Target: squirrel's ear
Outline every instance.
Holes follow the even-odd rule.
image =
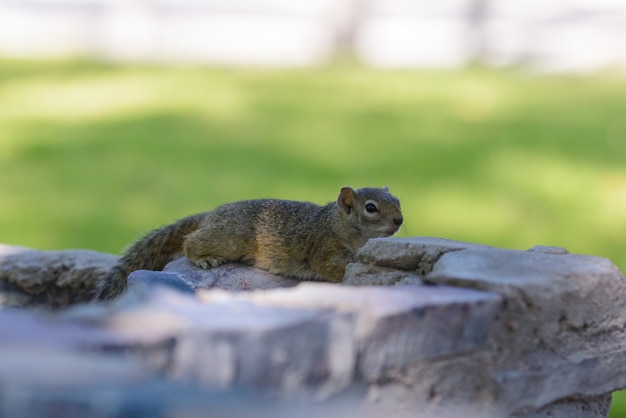
[[[349,214],[353,207],[354,199],[355,199],[356,191],[350,187],[343,187],[340,192],[338,199],[338,204],[340,208]]]
[[[388,186],[384,186],[383,189],[385,192],[389,192],[389,187]]]

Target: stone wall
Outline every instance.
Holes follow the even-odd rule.
[[[607,417],[612,391],[626,387],[625,280],[620,271],[607,259],[569,254],[562,248],[536,247],[524,252],[432,238],[374,239],[359,251],[358,262],[349,266],[343,284],[299,283],[244,266],[230,265],[207,271],[197,269],[183,259],[171,263],[163,272],[140,271],[131,274],[129,291],[110,304],[81,303],[93,298],[93,284],[115,261],[115,256],[84,251],[43,252],[13,247],[0,247],[0,303],[7,308],[0,312],[0,416],[46,417],[51,416],[202,416],[210,409],[216,416],[319,417],[457,417]],[[27,306],[31,309],[12,309],[8,306]]]

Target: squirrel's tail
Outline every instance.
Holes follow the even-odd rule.
[[[98,285],[96,299],[102,301],[114,298],[123,292],[127,286],[127,278],[130,273],[138,269],[155,270],[160,270],[177,255],[182,253],[182,246],[185,236],[199,228],[203,215],[199,214],[184,218],[176,222],[153,231],[133,244],[110,270],[100,284]]]

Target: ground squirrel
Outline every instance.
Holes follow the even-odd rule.
[[[388,192],[388,188],[366,188],[355,190],[349,187],[343,187],[336,201],[323,206],[307,202],[267,199],[240,201],[223,205],[211,211],[187,217],[176,222],[153,231],[132,245],[120,259],[99,286],[97,297],[100,301],[112,299],[124,291],[127,284],[127,276],[133,271],[141,269],[160,270],[169,262],[183,253],[192,263],[206,269],[228,262],[239,262],[255,266],[275,274],[302,280],[324,280],[337,283],[342,280],[347,264],[353,260],[357,250],[371,238],[391,236],[398,230],[403,221],[399,200]]]

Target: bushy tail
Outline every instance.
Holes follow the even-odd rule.
[[[96,299],[101,301],[113,299],[124,291],[127,286],[127,278],[130,273],[138,269],[155,270],[162,270],[164,266],[182,252],[182,246],[185,236],[198,229],[203,218],[203,214],[198,214],[180,220],[172,224],[162,227],[151,232],[133,244],[110,270],[98,287]]]

